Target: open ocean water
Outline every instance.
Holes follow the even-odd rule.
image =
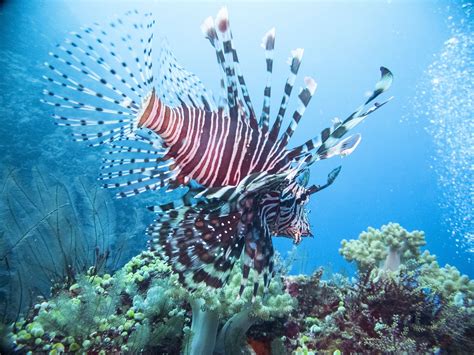
[[[274,249],[285,258],[290,253],[294,258],[289,274],[310,274],[319,267],[324,267],[328,279],[334,273],[353,276],[357,267],[340,256],[341,240],[355,239],[369,227],[378,229],[392,221],[409,231],[424,231],[427,244],[421,247],[436,255],[439,265],[451,264],[470,278],[474,278],[473,178],[473,33],[472,4],[467,1],[260,1],[232,1],[226,2],[5,0],[0,2],[0,168],[2,207],[0,218],[1,262],[0,284],[4,321],[15,321],[31,307],[38,295],[48,300],[50,287],[61,288],[60,284],[93,266],[112,273],[146,248],[145,228],[155,218],[145,207],[156,202],[155,191],[117,201],[114,191],[99,189],[101,183],[96,180],[106,150],[71,141],[67,128],[57,127],[51,117],[53,108],[40,102],[46,85],[43,75],[49,75],[44,62],[52,59],[47,53],[82,26],[94,23],[103,24],[129,11],[152,12],[156,21],[154,50],[158,53],[164,37],[182,66],[199,77],[207,88],[217,95],[220,91],[220,73],[213,49],[199,28],[206,17],[215,15],[224,4],[228,8],[234,43],[255,109],[260,114],[266,80],[265,54],[260,45],[262,36],[272,27],[276,28],[270,123],[275,119],[288,72],[287,60],[292,49],[304,47],[304,56],[283,126],[287,126],[297,105],[296,96],[305,76],[312,76],[317,83],[317,90],[289,145],[296,146],[317,135],[337,117],[343,120],[371,94],[381,66],[388,67],[395,77],[386,97],[395,97],[353,131],[362,133],[362,142],[350,156],[333,158],[315,163],[310,170],[309,184],[323,184],[329,171],[341,165],[342,170],[333,185],[310,198],[308,218],[314,238],[304,238],[295,251],[289,238],[273,238]],[[176,195],[159,192],[162,201],[173,201]]]

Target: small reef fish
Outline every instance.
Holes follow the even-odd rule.
[[[168,262],[183,284],[192,290],[203,284],[217,289],[225,284],[236,261],[241,260],[243,276],[240,294],[244,290],[253,269],[253,296],[257,294],[262,277],[265,290],[274,274],[272,235],[292,238],[296,244],[311,234],[305,208],[311,195],[332,184],[340,171],[340,167],[329,173],[326,184],[308,186],[309,168],[315,161],[352,153],[362,139],[359,134],[343,138],[347,132],[391,99],[366,107],[391,86],[393,75],[387,68],[381,67],[381,77],[369,98],[343,121],[338,120],[315,137],[298,146],[290,148],[289,143],[316,89],[314,78],[306,77],[298,95],[298,105],[286,130],[281,127],[303,55],[303,49],[292,50],[289,60],[290,68],[277,116],[270,126],[270,107],[275,29],[268,31],[263,38],[267,75],[262,112],[257,116],[248,91],[234,44],[227,10],[223,7],[214,20],[211,16],[204,21],[201,30],[214,48],[221,74],[221,96],[217,101],[196,75],[188,71],[178,63],[165,41],[161,43],[161,53],[156,64],[152,59],[155,21],[150,13],[142,15],[134,10],[104,26],[94,24],[74,33],[51,54],[52,60],[46,64],[51,73],[44,77],[52,88],[44,90],[46,103],[55,107],[54,117],[58,125],[72,127],[74,140],[89,142],[91,146],[105,145],[109,148],[99,178],[106,188],[118,188],[117,197],[129,197],[146,191],[164,189],[169,192],[183,185],[188,190],[172,203],[150,207],[159,216],[148,229],[151,249],[156,251]]]

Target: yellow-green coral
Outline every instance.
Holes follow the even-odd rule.
[[[448,265],[442,267],[438,264],[436,256],[426,251],[421,252],[420,247],[426,244],[423,232],[418,231],[408,232],[398,224],[390,223],[379,230],[369,227],[367,231],[361,233],[358,240],[342,240],[340,252],[346,260],[356,262],[360,272],[373,267],[377,276],[381,267],[385,267],[393,252],[398,253],[401,263],[413,270],[417,270],[420,287],[429,289],[443,296],[446,301],[462,305],[474,310],[474,281],[469,279],[468,275],[462,275],[456,267]]]
[[[55,353],[85,351],[99,352],[104,349],[111,351],[134,351],[145,345],[149,341],[180,333],[184,323],[184,309],[177,308],[178,304],[165,291],[174,286],[174,282],[170,276],[169,268],[151,252],[143,252],[128,263],[112,276],[108,274],[96,275],[92,268],[84,276],[79,276],[77,282],[66,289],[59,292],[48,301],[35,305],[33,314],[27,321],[21,320],[14,325],[11,338],[16,345],[16,349],[28,349],[39,352],[49,351]],[[153,318],[154,328],[159,329],[161,333],[154,333],[149,324]],[[139,336],[134,333],[140,332]]]
[[[166,342],[166,338],[179,338],[185,325],[186,311],[182,304],[188,300],[192,304],[199,300],[204,315],[214,314],[218,322],[224,322],[235,314],[245,311],[252,323],[259,320],[268,320],[288,314],[294,307],[295,302],[291,296],[283,292],[281,282],[278,278],[272,281],[264,297],[262,286],[254,303],[249,302],[252,296],[248,289],[239,300],[238,296],[241,280],[240,265],[236,265],[226,286],[221,291],[202,287],[192,294],[180,286],[177,277],[166,264],[152,252],[146,251],[130,260],[124,267],[113,275],[97,275],[93,269],[78,278],[76,283],[58,293],[48,301],[37,304],[34,308],[33,315],[16,323],[11,338],[16,343],[16,348],[42,352],[80,352],[87,351],[100,352],[101,350],[129,352],[137,351],[147,346],[159,346]]]
[[[362,232],[357,240],[342,240],[339,252],[347,261],[356,261],[359,270],[366,270],[370,267],[382,266],[391,252],[396,253],[402,263],[420,257],[420,247],[426,244],[424,232],[418,231],[409,232],[396,223],[391,223],[382,226],[380,230],[370,227],[364,232]]]
[[[435,260],[428,263],[423,263],[420,268],[420,276],[419,280],[421,285],[423,285],[440,294],[447,300],[451,302],[456,303],[461,306],[466,306],[474,311],[474,280],[470,280],[467,275],[462,275],[456,267],[449,265],[445,265],[445,267],[440,267],[437,261]]]

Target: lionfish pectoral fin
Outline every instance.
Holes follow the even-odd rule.
[[[288,177],[288,171],[276,174],[270,174],[266,172],[262,172],[250,174],[240,181],[238,185],[234,186],[228,186],[213,188],[206,188],[196,195],[197,198],[215,199],[223,202],[230,203],[247,198],[245,197],[252,193],[262,193],[275,187],[282,183]]]
[[[340,141],[335,145],[329,148],[325,151],[320,151],[318,154],[318,160],[327,159],[338,155],[343,157],[351,154],[357,147],[361,141],[361,134],[355,134]]]
[[[299,174],[298,173],[297,180],[298,184],[302,186],[307,186],[308,183],[310,178],[310,170],[306,168],[303,168]]]
[[[364,105],[366,105],[372,101],[377,97],[384,92],[389,89],[392,84],[393,80],[393,75],[390,70],[385,67],[381,66],[380,68],[381,74],[381,79],[376,83],[374,91],[372,93],[365,103]]]
[[[130,137],[137,130],[141,112],[153,89],[152,61],[151,57],[154,21],[149,13],[141,16],[136,12],[126,12],[124,18],[115,20],[103,27],[96,24],[83,28],[81,32],[71,34],[70,38],[57,47],[56,51],[50,53],[51,61],[44,64],[49,68],[49,75],[42,76],[52,88],[43,91],[46,96],[42,101],[54,107],[54,117],[58,125],[72,127],[75,141],[88,141],[92,147]],[[127,29],[127,35],[123,35],[123,29]]]
[[[116,195],[118,198],[136,195],[146,191],[152,190],[167,189],[170,183],[176,179],[178,173],[175,168],[173,160],[165,158],[167,151],[161,144],[158,137],[153,132],[141,129],[132,137],[116,141],[110,145],[110,149],[103,161],[99,178],[104,183],[103,188],[116,188],[120,190]]]
[[[332,184],[335,181],[339,174],[342,168],[343,167],[339,166],[338,167],[332,170],[328,175],[327,180],[327,184],[328,186]]]
[[[248,232],[245,238],[245,246],[242,258],[242,278],[239,295],[243,293],[248,283],[249,277],[251,272],[253,273],[252,296],[252,302],[254,302],[258,293],[259,287],[262,283],[264,292],[266,292],[273,276],[273,259],[274,251],[270,232],[267,224],[262,224],[262,220],[266,218],[263,216],[255,216],[255,217],[252,227],[248,229]]]
[[[328,187],[333,184],[340,172],[342,167],[340,166],[331,171],[328,175],[326,184],[319,186],[313,185],[308,188],[308,193],[311,194],[318,192]],[[309,235],[310,237],[314,237],[313,236],[310,232]]]

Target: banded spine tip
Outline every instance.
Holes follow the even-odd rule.
[[[217,34],[215,30],[214,19],[210,16],[203,21],[203,22],[201,26],[201,30],[206,37],[207,38],[212,41],[217,38]]]
[[[275,29],[274,27],[271,29],[263,36],[262,41],[261,47],[267,50],[271,50],[274,48],[275,34]]]
[[[317,84],[313,78],[308,76],[309,77],[305,77],[304,80],[305,84],[310,92],[312,96],[316,90],[317,86]]]
[[[227,7],[223,6],[219,11],[216,17],[216,23],[219,30],[219,31],[224,32],[226,32],[229,26],[229,19]]]

